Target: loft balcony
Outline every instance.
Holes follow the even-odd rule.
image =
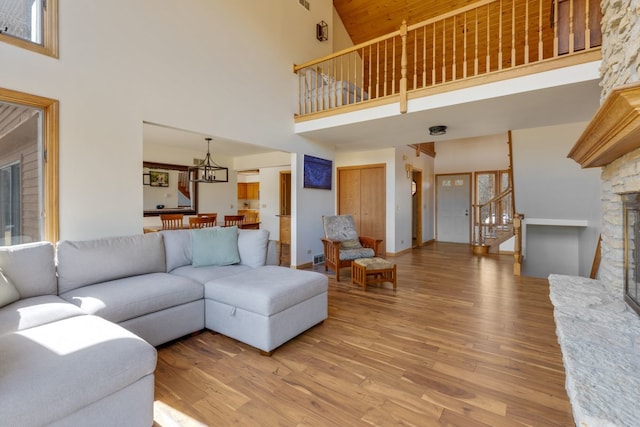
[[[403,122],[421,122],[420,132],[411,133],[408,125],[402,143],[412,144],[424,142],[424,131],[428,125],[446,124],[455,131],[462,115],[469,133],[484,134],[503,131],[519,125],[511,114],[516,106],[520,117],[529,115],[531,127],[551,123],[560,112],[564,120],[588,120],[597,109],[599,94],[599,72],[601,36],[600,27],[601,13],[598,0],[482,0],[446,14],[411,25],[404,22],[397,31],[318,59],[294,66],[298,79],[299,103],[295,121],[296,133],[320,136],[339,145],[364,134],[389,138],[391,134],[384,129],[403,127]],[[542,114],[546,116],[543,124],[532,119]],[[475,136],[460,131],[455,137]]]

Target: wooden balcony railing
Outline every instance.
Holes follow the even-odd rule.
[[[404,22],[397,31],[324,57],[293,67],[299,78],[299,117],[351,105],[399,102],[401,112],[406,112],[408,93],[437,87],[444,84],[518,68],[558,58],[599,51],[601,14],[598,0],[482,0],[446,14],[411,25]],[[584,61],[598,59],[590,55]],[[557,67],[567,66],[559,63]]]

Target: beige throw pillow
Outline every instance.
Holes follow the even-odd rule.
[[[360,241],[357,237],[356,239],[352,239],[343,241],[340,244],[341,249],[347,250],[352,249],[358,249],[362,248]]]
[[[15,287],[4,274],[0,268],[0,307],[7,305],[20,299],[20,295]]]

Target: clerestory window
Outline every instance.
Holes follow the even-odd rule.
[[[54,57],[58,58],[58,0],[1,0],[0,5],[0,40],[23,48]]]

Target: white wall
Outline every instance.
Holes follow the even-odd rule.
[[[142,188],[139,184],[143,158],[142,135],[143,120],[220,138],[267,146],[295,153],[324,151],[317,145],[293,133],[293,116],[296,106],[296,79],[291,65],[330,53],[332,45],[315,40],[315,24],[323,19],[332,24],[333,7],[331,0],[315,0],[310,12],[292,0],[271,0],[267,3],[248,0],[191,0],[188,5],[170,0],[114,0],[106,2],[60,2],[60,59],[56,60],[0,42],[0,80],[2,87],[60,100],[60,237],[65,240],[138,233],[142,230]],[[309,212],[332,203],[333,196],[312,197],[302,194],[296,200]],[[298,226],[303,228],[319,220],[310,216],[300,216]],[[229,205],[235,204],[235,190],[222,195]]]
[[[508,134],[503,134],[436,142],[435,147],[436,154],[435,171],[436,174],[458,173],[478,171],[505,170],[509,168],[508,147]]]
[[[527,228],[526,257],[524,264],[524,272],[544,277],[551,273],[589,275],[601,226],[600,185],[600,168],[583,169],[567,155],[588,123],[582,122],[541,128],[517,130],[512,132],[513,146],[514,176],[516,211],[532,219],[587,220],[589,226],[565,230],[557,229],[553,226],[535,226]],[[553,235],[555,230],[556,240],[562,238],[563,242],[539,238],[534,233],[549,236]],[[535,253],[545,253],[544,257],[536,257]],[[553,263],[544,262],[544,259],[554,259]],[[537,243],[543,247],[535,247]]]

